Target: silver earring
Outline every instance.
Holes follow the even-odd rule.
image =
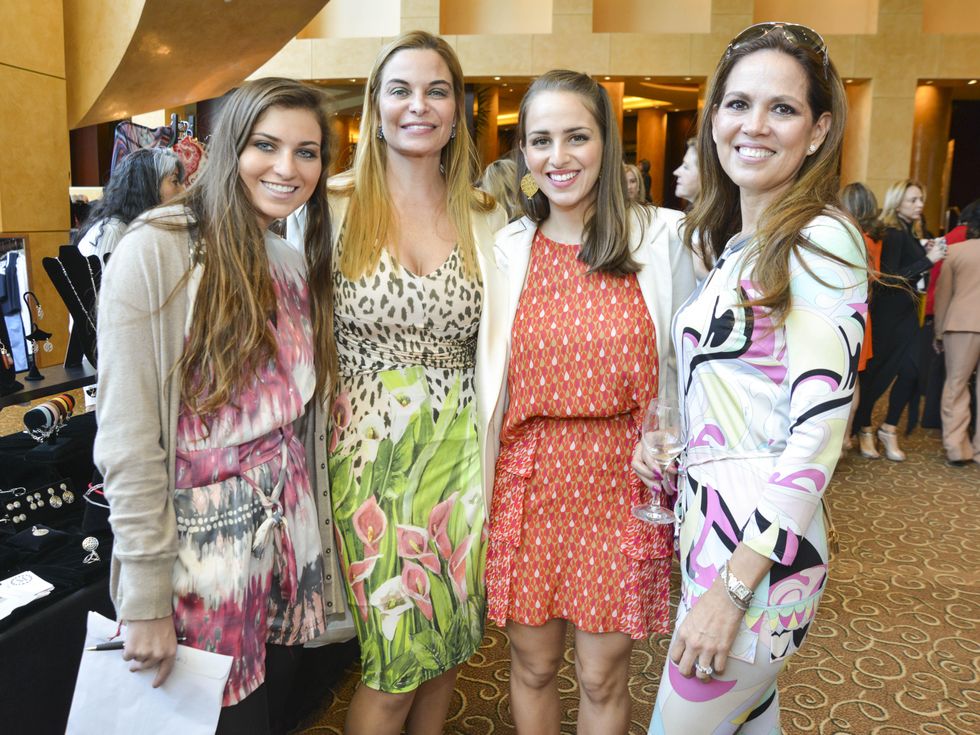
[[[815,144],[811,144],[808,149],[808,153],[813,154],[817,149],[817,145]]]
[[[385,138],[382,127],[379,123],[377,130],[376,136],[378,140],[383,141],[385,140]]]
[[[456,137],[456,123],[455,121],[452,125],[451,130],[450,140],[454,140]]]

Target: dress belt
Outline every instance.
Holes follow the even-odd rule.
[[[176,449],[176,489],[187,489],[207,486],[237,477],[251,486],[256,497],[265,511],[266,517],[254,533],[252,549],[257,550],[273,539],[280,561],[286,564],[280,579],[281,591],[294,603],[298,586],[298,576],[295,557],[280,499],[285,483],[290,443],[295,439],[292,424],[288,425],[249,442],[236,446],[196,450]],[[279,457],[280,465],[277,480],[268,495],[245,473],[273,461]]]
[[[513,442],[501,447],[496,468],[496,481],[492,503],[494,507],[492,515],[494,521],[490,531],[492,541],[503,542],[516,549],[522,542],[526,497],[530,479],[534,472],[536,454],[546,419],[540,418],[528,422],[522,435]],[[671,556],[673,549],[673,527],[645,523],[629,513],[620,543],[620,551],[634,559],[664,558]],[[631,470],[626,491],[630,504],[634,506],[651,501],[651,493]],[[626,415],[630,433],[639,442],[639,431],[630,415]]]

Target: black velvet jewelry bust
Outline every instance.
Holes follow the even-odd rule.
[[[80,367],[82,354],[87,357],[92,366],[96,368],[96,315],[98,291],[101,285],[102,267],[98,255],[83,256],[75,245],[60,246],[58,258],[43,258],[42,263],[44,268],[72,316],[73,324],[64,363],[65,367]]]

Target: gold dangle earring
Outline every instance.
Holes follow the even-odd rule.
[[[520,182],[520,186],[521,190],[528,199],[533,198],[539,190],[537,183],[531,173],[527,172],[522,178]]]

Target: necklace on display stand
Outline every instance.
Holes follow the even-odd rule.
[[[89,258],[92,256],[83,256],[83,258],[89,274],[92,287],[92,292],[93,304],[94,304],[98,294],[98,288],[93,270]],[[64,271],[64,266],[61,267]],[[59,262],[60,264],[60,257]]]
[[[60,258],[55,258],[59,265],[71,290],[84,314],[93,334],[97,333],[95,322],[89,310],[80,296],[73,283],[65,267]],[[93,293],[95,293],[95,282],[93,273],[86,257],[86,265],[89,265],[89,272],[92,277]]]

